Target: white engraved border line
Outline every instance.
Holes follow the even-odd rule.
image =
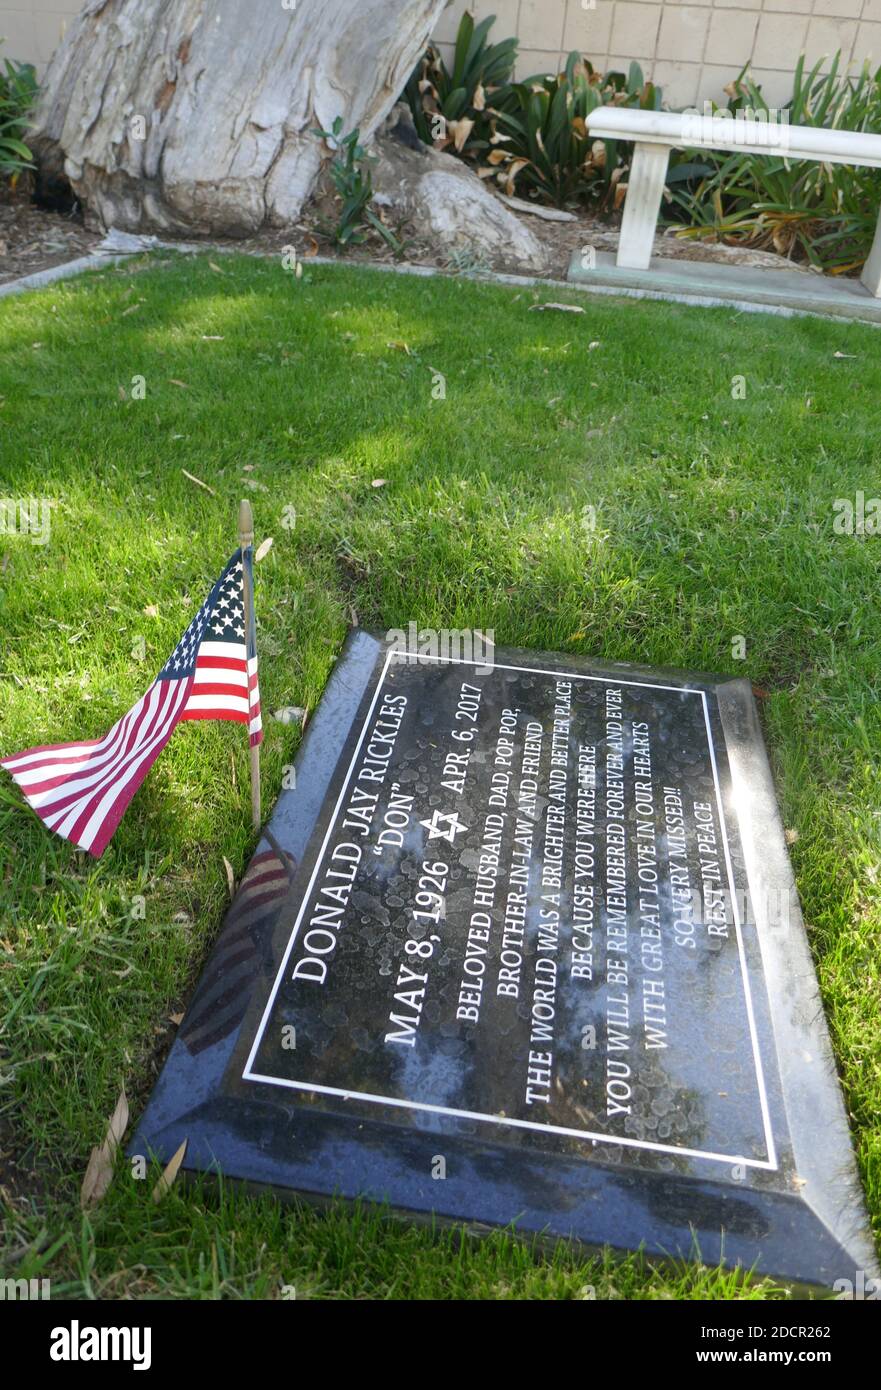
[[[761,1160],[600,1133],[383,1096],[255,1073],[252,1069],[308,903],[345,796],[391,662],[399,654],[402,666],[408,664],[407,656],[392,648],[387,655],[365,720],[286,949],[242,1075],[245,1080],[417,1110],[567,1136],[621,1146],[739,1164],[758,1169],[777,1171],[778,1163],[771,1130],[769,1107],[759,1048],[728,841],[705,691],[685,686],[621,679],[614,675],[602,676],[493,662],[493,670],[497,669],[661,690],[701,695],[725,853],[726,867],[731,893],[742,976],[768,1159]],[[419,659],[475,666],[486,664],[475,660],[427,655]]]

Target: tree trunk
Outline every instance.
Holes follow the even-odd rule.
[[[201,234],[248,235],[265,223],[278,226],[296,219],[315,182],[322,155],[322,143],[311,133],[314,127],[328,128],[339,114],[346,132],[357,126],[366,139],[391,109],[425,45],[446,0],[90,0],[68,29],[47,70],[32,142],[43,157],[64,159],[64,169],[91,223],[134,231],[158,230]]]

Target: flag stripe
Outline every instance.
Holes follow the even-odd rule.
[[[198,698],[215,695],[228,696],[247,701],[247,694],[244,687],[203,680],[204,681],[194,683],[193,692],[193,698]]]
[[[38,793],[48,792],[65,781],[71,788],[77,784],[70,779],[108,765],[112,762],[132,725],[148,697],[149,690],[126,715],[112,727],[113,740],[101,741],[106,745],[88,761],[78,760],[68,768],[62,762],[51,765],[45,764],[38,768],[16,774],[16,779],[27,794],[32,805],[42,805],[42,800]]]
[[[112,785],[94,810],[84,826],[77,825],[78,840],[85,848],[89,848],[100,833],[106,841],[113,832],[129,802],[170,737],[177,722],[177,712],[186,694],[185,689],[180,689],[165,701],[165,711],[161,726],[149,746],[137,752],[131,760],[123,778]]]
[[[54,762],[63,763],[69,761],[73,764],[94,756],[109,744],[121,722],[119,719],[102,739],[62,744],[37,746],[22,753],[0,761],[13,775],[23,768]]]
[[[192,694],[187,703],[186,712],[211,709],[215,708],[222,711],[235,711],[247,714],[248,710],[248,701],[246,696],[238,694]]]
[[[182,722],[205,720],[213,720],[237,722],[245,724],[249,723],[247,712],[221,709],[214,707],[203,710],[187,710],[179,716]]]
[[[101,757],[88,764],[81,765],[60,778],[68,796],[78,795],[94,782],[95,778],[114,766],[128,744],[129,737],[137,732],[154,687],[148,691],[115,726],[116,735],[113,743],[103,752]],[[25,778],[20,780],[32,805],[36,808],[59,800],[49,788],[41,792],[30,786]],[[54,786],[60,785],[53,777]]]
[[[231,659],[241,662],[243,670],[246,662],[245,644],[244,640],[233,642],[220,642],[206,639],[201,642],[198,651],[198,658],[222,658]]]
[[[22,791],[26,801],[47,826],[97,857],[102,853],[130,801],[181,719],[219,719],[247,724],[251,747],[262,739],[253,607],[245,604],[245,582],[251,571],[250,550],[234,554],[151,686],[101,739],[40,745],[0,759]]]
[[[164,726],[167,698],[164,683],[156,682],[154,699],[143,721],[146,732],[145,736],[138,735],[125,750],[113,772],[101,778],[79,797],[47,818],[47,822],[59,833],[66,836],[83,848],[89,848],[82,838],[82,830],[88,820],[94,806],[98,804],[108,789],[112,790],[127,784],[126,771],[143,754],[148,755],[157,744],[156,732]]]
[[[96,748],[106,743],[110,736],[109,732],[104,739],[80,744],[61,744],[39,745],[23,753],[0,759],[0,765],[13,772],[21,768],[55,760],[60,752],[65,752],[65,760],[72,763],[92,756]]]
[[[246,672],[246,661],[242,658],[211,656],[211,657],[199,655],[197,659],[197,669],[208,668],[218,670],[230,670],[240,672]]]
[[[104,786],[114,781],[129,756],[139,748],[152,731],[164,702],[160,684],[157,680],[140,703],[142,707],[137,720],[118,749],[112,765],[96,771],[92,777],[81,783],[69,783],[64,792],[57,798],[53,799],[48,810],[44,802],[45,819],[58,833],[74,838],[70,833],[78,820]]]
[[[261,743],[263,738],[260,696],[257,671],[257,661],[256,653],[248,658],[249,710],[250,716],[248,722],[249,746],[253,748]]]
[[[160,718],[164,702],[164,683],[157,681],[148,693],[136,723],[120,748],[112,766],[101,770],[85,781],[68,785],[64,796],[53,802],[51,818],[46,816],[47,822],[66,836],[84,809],[106,784],[114,781],[128,758],[149,740]]]
[[[218,664],[212,663],[198,663],[194,675],[196,682],[209,682],[213,680],[218,680],[235,686],[242,689],[247,689],[250,680],[243,668],[238,670],[230,669],[229,663]]]

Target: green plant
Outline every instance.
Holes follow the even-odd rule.
[[[16,178],[24,169],[33,167],[31,150],[20,138],[27,128],[28,118],[35,103],[38,89],[35,69],[32,64],[16,62],[7,58],[3,60],[3,70],[0,74],[0,176]]]
[[[612,104],[657,109],[661,106],[661,90],[645,80],[640,66],[632,62],[627,75],[617,72],[601,74],[575,50],[569,54],[564,71],[555,75],[536,75],[506,88],[491,112],[492,122],[491,149],[480,172],[485,177],[494,177],[509,194],[521,189],[528,195],[562,206],[588,196],[604,203],[621,201],[616,189],[629,159],[630,145],[618,141],[596,141],[587,131],[587,116],[600,105]]]
[[[339,246],[346,247],[363,242],[366,234],[360,229],[366,224],[376,230],[397,255],[403,250],[403,244],[370,208],[373,195],[372,180],[369,165],[375,161],[359,142],[359,128],[355,128],[346,135],[342,135],[342,118],[337,115],[330,131],[315,128],[312,133],[324,139],[336,152],[330,164],[330,176],[341,202],[338,220],[332,235]]]
[[[787,256],[800,259],[835,275],[853,272],[863,264],[871,246],[881,198],[881,170],[855,166],[791,160],[783,156],[734,152],[727,155],[699,152],[705,171],[694,186],[673,191],[673,201],[687,216],[687,222],[676,224],[679,236],[691,238],[715,237],[723,241],[769,248]],[[805,75],[803,55],[799,60],[794,77],[793,95],[782,109],[789,123],[870,132],[881,130],[881,68],[872,73],[867,63],[854,79],[839,71],[840,55],[836,54],[827,73],[820,73],[822,59]],[[766,120],[770,111],[759,87],[745,68],[732,85],[727,109],[735,116],[753,113]]]
[[[491,267],[485,258],[463,249],[452,249],[447,259],[446,267],[452,274],[463,275],[475,275],[491,273]]]
[[[412,73],[404,92],[419,136],[426,143],[442,149],[449,147],[457,153],[473,157],[488,146],[490,130],[487,102],[510,81],[517,54],[518,39],[510,38],[493,45],[486,41],[496,16],[490,16],[477,25],[467,11],[462,15],[457,34],[451,73],[438,49],[430,46]]]
[[[494,179],[508,195],[518,192],[559,206],[584,198],[619,206],[625,186],[617,187],[629,162],[631,144],[592,140],[585,122],[590,112],[602,104],[626,104],[656,110],[661,104],[661,90],[646,81],[638,64],[632,63],[627,74],[620,72],[600,73],[577,52],[570,53],[563,73],[535,75],[517,83],[510,81],[518,47],[514,37],[491,46],[487,39],[494,15],[477,25],[466,11],[458,28],[452,72],[437,49],[430,47],[411,76],[404,93],[421,140],[478,162],[480,176]]]

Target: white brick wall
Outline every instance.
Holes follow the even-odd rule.
[[[555,69],[573,48],[580,49],[599,69],[626,68],[635,57],[646,73],[663,87],[666,102],[677,107],[708,98],[723,100],[722,89],[749,59],[770,103],[781,103],[791,94],[791,76],[799,53],[805,49],[809,63],[840,48],[844,59],[858,67],[866,57],[881,65],[881,0],[452,0],[440,21],[434,36],[449,57],[460,15],[468,7],[477,19],[496,14],[492,36],[497,40],[517,34],[520,41],[519,76]],[[0,0],[0,55],[31,60],[44,67],[69,16],[78,12],[82,0]]]
[[[498,40],[516,33],[521,40],[517,76],[554,69],[572,48],[580,48],[598,69],[626,69],[631,59],[639,60],[647,76],[662,85],[666,102],[678,107],[708,98],[724,102],[723,88],[748,60],[770,103],[782,103],[791,95],[791,78],[799,54],[805,50],[808,65],[841,49],[843,62],[858,68],[866,57],[881,66],[881,0],[593,0],[594,8],[584,8],[591,0],[451,0],[434,35],[449,57],[460,15],[467,7],[477,19],[493,12],[497,18],[491,34]]]
[[[82,8],[82,0],[0,0],[0,38],[5,40],[0,49],[0,56],[33,62],[41,69],[47,63],[57,43],[67,19]]]

